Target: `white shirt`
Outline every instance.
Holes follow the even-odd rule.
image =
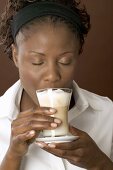
[[[88,133],[93,139],[104,153],[112,160],[113,160],[113,102],[109,99],[106,97],[102,97],[82,89],[78,87],[78,86],[74,81],[73,84],[73,88],[74,96],[76,101],[76,105],[69,111],[69,120],[70,124]],[[6,153],[9,146],[10,141],[11,127],[11,123],[17,116],[19,112],[19,108],[22,91],[23,89],[19,79],[19,81],[14,84],[11,88],[7,90],[5,94],[1,97],[0,98],[0,162],[2,161]],[[71,164],[67,161],[51,154],[38,147],[34,142],[30,147],[22,162],[20,170],[81,170],[84,168],[80,168]]]

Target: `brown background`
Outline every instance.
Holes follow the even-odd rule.
[[[91,16],[91,21],[92,27],[85,44],[84,51],[82,55],[80,56],[79,61],[75,75],[75,79],[76,81],[81,87],[93,92],[97,93],[101,95],[107,96],[113,100],[113,0],[83,0]],[[18,79],[18,73],[12,62],[3,54],[2,47],[0,49],[0,95],[2,95],[6,90],[9,87]],[[6,1],[4,0],[0,0],[0,13],[2,11]]]

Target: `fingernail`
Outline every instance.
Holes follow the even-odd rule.
[[[51,123],[51,127],[57,127],[57,124],[55,123]]]
[[[40,143],[37,143],[37,144],[40,148],[44,148],[44,144]]]
[[[59,124],[60,122],[61,124],[61,120],[59,119],[54,119],[54,122]]]
[[[35,131],[33,130],[32,130],[28,133],[31,135],[35,135]]]
[[[56,109],[52,108],[50,108],[50,112],[52,113],[56,113]]]
[[[51,148],[55,148],[56,146],[57,145],[51,143],[47,145]]]

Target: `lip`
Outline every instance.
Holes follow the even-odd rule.
[[[37,89],[37,90],[48,89],[52,89],[63,88],[61,89],[65,88],[69,88],[70,87],[66,87],[58,86],[60,87],[56,86],[48,86],[46,87],[42,87]]]

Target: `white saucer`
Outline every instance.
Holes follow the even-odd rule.
[[[79,136],[75,136],[70,135],[68,136],[53,137],[46,137],[40,138],[36,138],[36,141],[39,142],[52,143],[59,143],[70,142],[79,138]]]

